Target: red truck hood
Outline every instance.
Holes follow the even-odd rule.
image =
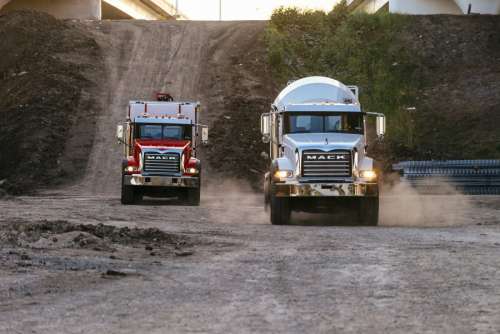
[[[166,150],[170,148],[175,148],[184,150],[186,147],[190,145],[190,141],[188,140],[160,140],[142,139],[138,139],[137,141],[136,139],[136,144],[141,150],[144,148],[154,148],[160,150]]]
[[[141,139],[136,139],[134,145],[133,161],[130,161],[129,164],[132,165],[139,166],[140,156],[142,151],[150,149],[161,151],[165,151],[173,149],[180,150],[184,153],[184,161],[181,163],[186,167],[191,158],[192,150],[190,146],[192,141],[186,140],[163,140]]]

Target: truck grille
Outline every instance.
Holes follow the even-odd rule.
[[[163,154],[159,153],[145,153],[144,158],[144,172],[151,174],[160,175],[172,175],[176,174],[180,172],[180,157],[178,153],[167,153]]]
[[[352,173],[352,166],[351,151],[342,151],[332,151],[328,152],[320,151],[304,151],[302,159],[302,177],[351,177]]]

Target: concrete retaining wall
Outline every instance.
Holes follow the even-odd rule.
[[[466,14],[470,3],[472,6],[472,13],[487,14],[500,14],[500,0],[390,0],[389,7],[390,12],[396,13],[421,15],[444,14],[455,14],[457,15]]]
[[[1,8],[0,12],[4,12],[22,9],[31,9],[46,12],[58,18],[89,19],[101,19],[101,0],[10,0]]]
[[[452,0],[391,0],[389,4],[389,8],[390,12],[394,13],[407,14],[426,15],[439,14],[462,14],[461,10],[456,3]]]
[[[496,0],[455,0],[455,1],[461,9],[463,13],[467,13],[469,4],[471,4],[471,13],[488,14],[500,14],[500,1]]]

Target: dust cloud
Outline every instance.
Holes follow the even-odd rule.
[[[442,195],[433,195],[421,194],[415,189],[408,184],[402,182],[391,186],[386,184],[382,189],[380,201],[380,225],[387,226],[421,226],[426,227],[457,226],[470,224],[471,221],[470,216],[477,209],[469,196],[463,195],[453,188],[445,185],[439,188]]]
[[[409,185],[405,183],[396,183],[395,185],[383,185],[380,200],[380,212],[379,225],[384,226],[419,227],[435,227],[460,226],[473,224],[489,220],[481,214],[482,209],[477,199],[460,193],[451,187],[444,185],[440,188],[441,195],[435,195],[421,194]],[[202,204],[207,209],[211,221],[228,224],[270,224],[269,212],[265,211],[263,194],[254,190],[247,181],[239,179],[226,179],[212,178],[204,186]],[[333,214],[314,214],[299,212],[294,212],[292,216],[293,225],[355,225],[355,215],[349,215],[352,210],[346,210],[345,215]]]
[[[246,224],[269,224],[269,215],[265,212],[264,205],[264,195],[253,190],[249,183],[243,180],[231,179],[226,179],[216,183],[212,182],[207,184],[203,196],[203,206],[209,208],[209,214],[212,220],[216,222],[233,224],[237,223]],[[212,179],[217,181],[217,178]]]

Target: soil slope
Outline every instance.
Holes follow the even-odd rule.
[[[202,121],[211,125],[211,142],[202,152],[205,181],[232,178],[248,180],[253,188],[258,188],[267,162],[260,155],[267,148],[260,141],[259,115],[266,111],[281,87],[276,81],[268,64],[264,35],[267,24],[263,22],[148,22],[135,21],[61,22],[46,15],[32,12],[17,12],[0,17],[0,50],[7,56],[0,58],[0,112],[5,122],[0,123],[0,187],[16,192],[34,190],[46,185],[71,183],[69,193],[115,195],[119,190],[121,150],[114,137],[115,125],[125,119],[127,102],[132,99],[149,99],[158,91],[168,91],[177,99],[201,101],[203,106]],[[420,63],[418,76],[425,82],[415,103],[418,112],[405,118],[417,148],[410,150],[403,145],[383,154],[388,161],[407,158],[495,158],[500,149],[496,128],[499,112],[500,42],[493,29],[500,23],[496,17],[413,17],[397,40],[413,51]]]
[[[269,60],[273,65],[273,72],[283,85],[291,78],[313,75],[325,75],[360,87],[360,100],[365,111],[383,112],[387,116],[388,128],[384,147],[369,145],[369,152],[380,160],[385,160],[390,170],[391,162],[404,160],[439,159],[491,159],[500,158],[500,135],[496,126],[500,119],[500,16],[483,15],[461,16],[450,15],[408,16],[383,13],[372,15],[364,14],[348,15],[342,10],[347,8],[344,3],[328,14],[320,12],[304,12],[292,9],[283,9],[274,14],[267,30],[267,45],[269,49]]]
[[[92,144],[89,139],[74,141],[72,137],[79,124],[83,124],[91,138],[93,130],[95,76],[103,70],[98,45],[87,34],[69,24],[42,13],[21,11],[0,16],[0,99],[0,186],[15,193],[30,191],[42,186],[73,178],[81,172]],[[72,151],[72,157],[65,159],[64,150]]]
[[[225,23],[211,22],[149,22],[133,21],[111,22],[87,22],[85,28],[99,43],[106,61],[106,78],[101,84],[100,107],[103,111],[98,118],[97,132],[85,177],[82,184],[77,184],[74,191],[85,194],[107,194],[114,195],[119,193],[121,149],[116,142],[114,129],[118,123],[125,120],[128,101],[135,99],[151,99],[157,91],[168,92],[176,99],[202,101],[202,122],[209,124],[213,130],[208,156],[204,155],[205,175],[214,170],[207,167],[208,162],[214,163],[215,168],[220,167],[214,162],[227,161],[228,151],[232,146],[237,151],[245,152],[247,147],[239,132],[231,132],[231,137],[221,140],[226,124],[220,121],[220,115],[230,111],[237,120],[246,110],[241,111],[236,102],[243,101],[251,106],[252,120],[244,124],[256,137],[259,113],[267,109],[270,102],[267,97],[266,85],[260,83],[262,75],[252,75],[245,67],[256,65],[248,59],[263,62],[261,53],[252,58],[246,57],[254,52],[266,24],[261,22],[229,22]],[[247,155],[252,158],[261,151],[255,149]],[[258,50],[264,50],[262,41]],[[259,74],[264,72],[260,67]]]
[[[500,119],[500,16],[474,16],[470,17],[442,16],[415,17],[405,36],[407,44],[417,58],[423,59],[420,68],[425,85],[420,92],[416,103],[417,111],[413,118],[416,124],[416,141],[419,147],[414,150],[415,158],[434,159],[471,159],[500,158],[500,133],[498,126]]]

